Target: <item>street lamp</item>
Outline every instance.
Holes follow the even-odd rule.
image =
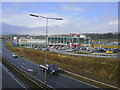
[[[28,14],[31,16],[36,17],[40,17],[46,19],[46,44],[45,57],[45,66],[47,69],[47,64],[46,66],[47,62],[47,51],[48,39],[48,21],[49,19],[60,20],[64,20],[61,18],[52,18],[41,16],[34,14]],[[45,86],[47,85],[47,74],[46,73],[47,73],[45,68]]]
[[[41,16],[33,14],[30,14],[30,16],[37,17],[46,18],[44,19],[49,19],[60,20],[64,20],[61,18],[52,18]]]

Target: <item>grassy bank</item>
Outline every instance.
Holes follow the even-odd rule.
[[[110,84],[115,86],[119,86],[118,83],[118,77],[119,72],[118,67],[118,63],[120,63],[117,59],[111,58],[110,59],[106,58],[87,57],[83,56],[77,56],[69,55],[59,54],[52,52],[48,52],[47,55],[47,61],[48,63],[57,64],[58,67],[69,71],[74,73],[88,77],[102,82]],[[45,53],[44,51],[29,49],[27,49],[19,47],[14,47],[12,46],[12,42],[9,42],[4,45],[11,51],[19,55],[24,57],[29,60],[39,64],[44,64]]]
[[[81,54],[90,54],[92,53],[81,52],[78,51],[74,53]]]
[[[97,47],[108,48],[119,48],[120,50],[119,46],[115,45],[105,45],[93,44],[93,47]]]
[[[118,39],[97,39],[93,41],[99,41],[97,42],[102,41],[113,42],[118,42]]]

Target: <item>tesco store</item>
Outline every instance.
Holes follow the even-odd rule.
[[[48,40],[47,44],[50,46],[60,46],[73,47],[86,46],[90,46],[90,38],[83,35],[71,33],[69,36],[48,36]],[[38,47],[45,46],[46,44],[46,39],[29,39],[21,38],[19,39],[18,40],[18,44],[19,46]]]

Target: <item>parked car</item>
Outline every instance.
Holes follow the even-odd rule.
[[[42,50],[42,48],[38,48],[38,50]]]
[[[79,51],[79,49],[75,48],[76,49],[71,49],[74,51]]]
[[[110,54],[115,53],[113,51],[109,50],[105,52],[108,54]]]
[[[86,47],[86,50],[89,51],[90,51],[91,47]]]
[[[94,48],[89,51],[91,52],[98,52],[99,50],[99,48]]]
[[[58,50],[64,50],[64,47],[59,47]]]
[[[14,53],[13,52],[12,57],[17,58],[18,56]]]
[[[56,46],[55,48],[57,49],[60,48]]]
[[[43,51],[49,51],[49,49],[47,48],[42,48]]]
[[[34,49],[37,50],[39,48],[35,47]]]
[[[81,50],[86,50],[86,47],[80,47]]]
[[[55,47],[53,46],[51,46],[50,49],[55,49]]]
[[[115,48],[116,49],[111,49],[111,51],[113,51],[115,53],[119,52],[119,49]]]
[[[98,52],[106,52],[106,50],[104,49],[99,49]]]
[[[74,51],[72,50],[74,49],[68,49],[65,51],[70,52]]]

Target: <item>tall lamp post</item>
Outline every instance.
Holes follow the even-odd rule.
[[[31,16],[36,17],[40,17],[46,19],[46,44],[45,57],[45,66],[47,69],[47,64],[46,66],[47,62],[47,50],[48,46],[47,48],[48,44],[48,21],[49,19],[60,20],[64,20],[61,18],[52,18],[41,16],[34,14],[28,14]],[[47,73],[45,68],[45,86],[47,85],[47,74],[46,73]]]

